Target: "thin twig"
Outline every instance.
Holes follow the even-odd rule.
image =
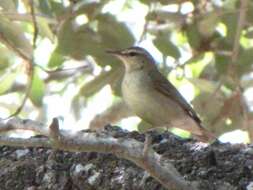
[[[43,68],[42,66],[35,64],[34,66],[38,67],[39,68],[48,74],[48,76],[42,81],[46,84],[52,81],[53,80],[57,80],[70,79],[71,77],[71,82],[75,80],[76,76],[78,77],[79,75],[90,74],[88,73],[92,72],[92,67],[88,66],[82,66],[74,68],[63,68],[52,70],[48,70]],[[12,86],[6,93],[18,92],[22,91],[23,92],[25,88],[26,90],[26,85],[24,84],[14,83]]]
[[[82,65],[78,67],[70,68],[59,68],[51,70],[46,69],[40,65],[36,64],[34,65],[39,68],[43,71],[49,74],[61,72],[70,71],[75,70],[73,71],[77,70],[76,71],[82,70],[87,68],[91,68],[90,67],[89,65]]]
[[[2,39],[2,43],[3,41],[5,45],[12,50],[14,50],[12,51],[24,60],[28,62],[32,59],[31,58],[30,55],[28,55],[20,49],[18,48],[7,39],[9,38],[6,38],[0,31],[0,39]]]
[[[241,5],[240,7],[239,14],[238,23],[235,37],[234,42],[231,60],[232,62],[231,66],[229,70],[233,72],[231,73],[234,74],[236,69],[235,65],[238,61],[240,45],[240,39],[243,28],[245,26],[247,9],[248,7],[248,0],[242,0],[240,1]],[[242,109],[242,113],[244,120],[244,128],[246,128],[249,134],[250,140],[251,142],[252,140],[252,131],[249,125],[248,118],[248,111],[246,103],[243,96],[243,90],[240,83],[238,76],[235,76],[234,79],[237,85],[239,94],[240,94],[240,99],[241,101],[239,103]]]
[[[33,37],[33,49],[37,48],[36,47],[36,40],[37,42],[38,32],[39,32],[38,29],[37,19],[36,18],[34,6],[34,0],[30,0],[30,5],[31,11],[32,21],[34,30]]]
[[[240,99],[240,102],[239,102],[241,106],[242,115],[243,119],[243,129],[248,131],[250,143],[251,142],[253,141],[253,130],[250,126],[250,122],[248,113],[249,111],[249,109],[248,109],[246,101],[243,95],[243,90],[240,86],[238,90],[238,91]]]
[[[150,21],[146,20],[143,28],[143,31],[141,35],[139,41],[138,39],[138,43],[140,43],[144,40],[148,29],[149,22]]]
[[[148,30],[149,20],[148,21],[147,17],[151,11],[151,6],[149,6],[148,9],[149,9],[147,15],[145,17],[145,21],[142,33],[139,40],[138,39],[138,44],[142,42],[145,38],[146,34]]]
[[[234,42],[232,54],[232,58],[231,59],[232,63],[236,63],[238,59],[240,44],[240,38],[242,30],[245,24],[246,14],[247,10],[248,0],[241,0],[240,3],[241,1],[241,6],[239,11],[239,15],[237,28],[235,37]]]
[[[213,103],[209,101],[216,98],[215,97],[220,90],[223,84],[223,82],[221,81],[219,81],[216,88],[215,89],[210,95],[209,94],[207,99],[202,105],[203,110],[205,110],[207,105],[207,104],[211,103],[211,104]]]

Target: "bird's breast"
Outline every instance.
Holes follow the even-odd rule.
[[[149,90],[148,88],[149,88],[150,79],[141,72],[130,72],[132,73],[125,74],[122,85],[122,89],[123,97],[125,101],[130,107],[133,111],[137,110],[142,109],[143,105],[143,103],[147,101],[148,97],[147,94]]]
[[[151,124],[155,126],[164,126],[185,116],[185,113],[179,105],[173,100],[156,90],[153,85],[152,80],[149,75],[141,72],[133,72],[125,74],[122,85],[123,98],[126,103],[133,112],[144,120]]]
[[[159,110],[156,109],[163,109],[163,106],[160,105],[160,101],[157,101],[156,98],[158,98],[155,91],[152,87],[151,79],[146,75],[145,74],[140,72],[139,73],[131,72],[133,73],[126,74],[124,77],[122,85],[122,91],[124,100],[131,110],[137,115],[146,121],[152,124],[159,125],[160,125],[160,121],[164,121],[159,117],[163,115],[158,115],[159,111]]]

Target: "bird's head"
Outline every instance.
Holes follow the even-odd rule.
[[[134,46],[136,47],[131,47],[126,49],[120,50],[108,50],[107,52],[117,57],[123,62],[125,66],[127,71],[130,71],[140,69],[145,69],[152,68],[155,66],[155,62],[152,56],[144,49],[140,47],[138,47]]]

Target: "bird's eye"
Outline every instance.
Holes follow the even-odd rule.
[[[135,52],[131,52],[130,51],[129,56],[136,56],[138,54]]]

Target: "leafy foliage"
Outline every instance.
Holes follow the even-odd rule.
[[[0,71],[1,75],[0,92],[1,96],[5,95],[19,97],[25,92],[28,82],[24,82],[23,78],[31,73],[27,67],[27,63],[31,59],[34,74],[29,98],[33,105],[33,109],[38,109],[39,115],[47,115],[40,108],[46,106],[44,100],[51,95],[63,96],[71,85],[76,86],[72,93],[72,105],[75,111],[84,109],[86,102],[108,85],[112,91],[112,96],[121,96],[120,85],[124,71],[120,62],[106,53],[106,49],[119,49],[138,44],[145,47],[144,42],[148,44],[147,49],[156,49],[163,57],[162,73],[167,73],[175,68],[175,72],[183,73],[183,77],[195,87],[195,96],[192,102],[195,108],[208,127],[219,135],[227,131],[239,128],[248,129],[253,116],[250,110],[252,102],[247,102],[243,93],[251,88],[252,81],[253,51],[253,1],[248,1],[247,9],[241,10],[241,1],[237,0],[215,1],[170,1],[166,0],[150,1],[126,1],[122,3],[112,0],[102,1],[68,0],[70,1],[46,0],[42,1],[34,0],[32,4],[24,0],[11,0],[7,1],[0,1]],[[239,39],[236,38],[240,21],[244,24],[240,31]],[[246,11],[244,21],[240,20],[240,11]],[[36,44],[32,44],[35,36],[35,25],[38,29]],[[235,40],[239,40],[239,46],[235,52]],[[5,115],[11,114],[14,105],[10,105],[9,111]],[[135,10],[142,11],[143,15],[130,12]],[[73,68],[74,72],[64,72],[66,68]],[[22,111],[21,115],[29,117],[29,113]],[[35,11],[35,15],[30,14],[32,5]],[[79,69],[81,65],[87,65],[87,69]],[[25,108],[31,108],[31,104],[26,104]],[[236,60],[231,59],[237,53]],[[87,101],[76,101],[82,99],[83,98]],[[249,124],[245,128],[245,122]],[[143,30],[142,34],[138,31]]]

